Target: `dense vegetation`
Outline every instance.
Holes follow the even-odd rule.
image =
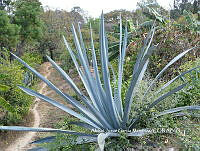
[[[159,95],[152,95],[158,90],[168,81],[188,70],[197,67],[196,69],[180,78],[164,90],[161,94],[164,94],[187,82],[187,85],[180,91],[169,97],[162,103],[142,114],[141,122],[135,128],[139,129],[144,128],[170,128],[174,129],[179,128],[187,133],[185,137],[182,136],[182,130],[178,133],[168,134],[163,133],[141,137],[126,138],[123,132],[119,138],[109,138],[105,146],[105,150],[116,150],[132,148],[136,145],[136,149],[142,149],[158,147],[174,146],[180,148],[189,148],[199,150],[200,143],[199,124],[199,111],[185,111],[157,118],[156,122],[147,119],[164,110],[174,108],[185,106],[200,106],[200,48],[200,1],[196,0],[192,1],[188,0],[174,0],[173,10],[167,11],[156,3],[156,0],[139,1],[137,9],[133,11],[119,10],[115,10],[105,14],[105,28],[107,33],[109,58],[112,67],[109,66],[110,71],[113,71],[118,77],[120,73],[118,63],[120,57],[119,48],[119,41],[127,36],[127,42],[126,57],[124,61],[124,70],[121,88],[121,97],[123,101],[126,97],[126,94],[133,77],[133,71],[139,50],[145,46],[145,41],[148,37],[148,33],[156,26],[154,37],[152,42],[152,46],[155,50],[151,57],[148,69],[137,90],[131,110],[131,116],[136,115],[154,99]],[[80,7],[75,7],[69,12],[62,10],[52,10],[48,8],[42,8],[41,3],[37,0],[17,0],[13,2],[10,0],[0,1],[0,125],[12,125],[20,122],[27,114],[33,102],[33,98],[26,94],[18,88],[18,85],[30,88],[35,89],[39,81],[36,76],[15,59],[9,52],[16,54],[18,56],[32,67],[37,69],[41,63],[51,60],[50,58],[59,63],[63,70],[67,72],[74,67],[70,53],[65,51],[65,46],[61,37],[65,35],[76,57],[80,59],[80,54],[75,51],[78,47],[73,42],[74,37],[71,30],[71,23],[79,23],[79,25],[75,24],[75,29],[81,29],[84,45],[81,40],[81,49],[84,49],[88,59],[88,65],[93,67],[92,60],[93,56],[90,35],[90,26],[92,26],[93,32],[94,48],[97,53],[97,61],[99,64],[102,60],[99,54],[101,45],[100,44],[101,37],[98,37],[101,19],[88,17]],[[97,147],[95,143],[91,143],[86,145],[72,145],[77,138],[70,135],[62,134],[57,134],[54,143],[42,145],[51,150],[80,150],[84,148],[86,150],[93,150]],[[140,102],[143,98],[145,90],[156,75],[176,56],[186,50],[195,47],[195,48],[184,57],[176,62],[167,69],[155,84],[155,88],[150,91],[150,95],[145,102]],[[73,130],[80,132],[88,132],[86,130],[73,125],[62,127],[77,119],[75,118],[67,118],[55,127]],[[114,90],[118,81],[114,81],[115,77],[111,73],[112,89]],[[120,29],[124,34],[127,26],[127,35],[120,36]],[[193,131],[185,125],[193,126],[198,131]],[[120,28],[120,23],[119,15],[122,19],[122,25]],[[170,143],[163,143],[163,140],[168,140]],[[81,59],[77,62],[82,64]],[[122,106],[126,103],[122,101]],[[47,59],[46,55],[51,57]],[[101,79],[105,78],[101,75]],[[72,96],[76,98],[79,96]]]

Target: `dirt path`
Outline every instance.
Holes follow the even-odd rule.
[[[5,151],[19,151],[23,150],[23,148],[29,144],[32,139],[36,134],[36,132],[27,132],[10,145]],[[39,127],[40,123],[40,116],[37,109],[39,104],[40,104],[40,99],[37,98],[34,100],[35,104],[33,109],[31,109],[31,111],[33,114],[34,119],[32,127]],[[51,65],[50,63],[43,63],[45,64],[41,65],[41,69],[39,69],[43,72],[41,73],[46,77],[44,78],[48,78],[50,75],[52,70],[50,69]],[[45,91],[46,85],[43,81],[40,85],[40,88],[39,93],[44,94],[45,96]]]
[[[55,107],[48,103],[36,98],[34,102],[36,103],[31,111],[31,114],[32,112],[34,118],[30,122],[33,123],[30,127],[41,127],[52,128],[56,128],[56,125],[65,118],[66,118],[70,117],[70,115],[63,111]],[[7,151],[26,151],[36,146],[30,144],[31,142],[40,138],[51,135],[49,134],[51,133],[30,132],[26,132],[19,136],[21,137],[17,139],[4,150]],[[74,93],[68,84],[64,81],[56,70],[52,67],[50,63],[49,64],[48,62],[41,65],[39,72],[53,83],[62,91],[71,95],[73,97]],[[53,99],[71,108],[73,107],[66,102],[58,95],[53,91],[43,82],[41,82],[39,86],[39,93],[40,93]],[[72,71],[69,73],[73,74],[70,76],[73,77],[74,82],[80,87],[80,79]]]
[[[65,118],[71,117],[70,116],[70,115],[54,106],[37,98],[34,101],[35,104],[30,113],[32,116],[30,117],[28,126],[31,127],[41,127],[52,128],[56,128],[57,124]],[[9,144],[8,143],[8,147],[5,147],[4,151],[26,151],[36,146],[30,144],[31,142],[40,138],[51,135],[49,134],[51,133],[30,132],[25,132],[23,133],[19,132],[20,136],[17,137],[17,133],[15,134],[17,139],[14,139],[15,141]],[[70,87],[54,68],[53,68],[49,62],[45,62],[47,63],[42,64],[39,70],[39,71],[44,77],[48,79],[53,83],[62,91],[65,93],[67,93],[73,97],[74,93]],[[43,82],[42,81],[39,85],[39,90],[38,92],[55,100],[71,108],[74,108],[66,102],[58,95],[53,91]],[[78,87],[81,87],[81,85],[79,77],[74,74],[72,69],[70,73],[71,76]]]

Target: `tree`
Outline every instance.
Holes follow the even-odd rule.
[[[38,0],[17,0],[14,4],[15,9],[14,14],[13,23],[14,23],[22,28],[20,28],[20,34],[19,32],[21,42],[20,43],[18,47],[19,52],[22,53],[22,49],[23,49],[26,43],[37,41],[41,39],[42,38],[43,30],[43,23],[41,19],[40,18],[41,14],[43,11],[41,4]]]
[[[40,40],[40,44],[39,49],[40,52],[43,56],[43,60],[46,61],[46,57],[45,57],[47,54],[51,56],[52,59],[54,59],[56,53],[55,52],[59,47],[60,49],[60,41],[61,43],[63,33],[65,32],[69,33],[70,31],[70,23],[72,22],[72,18],[70,17],[70,13],[63,10],[51,10],[48,8],[46,8],[44,13],[43,13],[41,17],[44,23],[45,29],[44,35],[43,39]]]
[[[116,25],[120,24],[119,23],[119,19],[120,13],[123,20],[126,20],[131,19],[132,21],[133,13],[133,12],[122,9],[120,10],[115,10],[105,14],[104,16],[105,18],[105,27],[107,31],[114,31],[116,29],[115,26]]]
[[[198,13],[199,10],[200,12],[200,0],[195,0],[193,4],[193,9],[194,7],[193,13]]]
[[[85,21],[84,17],[86,17],[85,12],[79,7],[75,7],[71,10],[73,11],[68,12],[64,10],[52,10],[47,7],[46,9],[45,7],[45,11],[41,16],[45,26],[44,38],[40,40],[40,53],[44,56],[43,58],[45,61],[45,57],[47,54],[51,56],[52,59],[54,59],[58,53],[59,50],[63,50],[62,37],[62,35],[67,34],[68,38],[70,38],[71,32],[71,23],[74,23],[75,25],[79,22],[82,28],[85,22],[84,19]],[[55,52],[56,50],[56,54]]]
[[[88,21],[87,26],[88,24],[88,28],[90,28],[90,24],[91,24],[93,31],[93,32],[98,33],[99,32],[99,28],[100,20],[99,18],[89,18]]]
[[[196,20],[200,21],[200,0],[195,0],[193,4],[193,9],[194,7],[193,13],[197,13],[198,15],[198,19]]]
[[[0,0],[0,10],[6,10],[4,9],[9,8],[8,6],[10,5],[11,1],[12,0]]]
[[[174,10],[173,8],[170,12],[171,18],[175,19],[181,16],[182,15],[183,15],[184,10],[189,11],[187,12],[198,13],[199,10],[200,12],[200,0],[174,0]]]
[[[149,3],[145,1],[143,2],[138,3],[138,6],[141,8],[142,12],[147,19],[146,21],[148,22],[145,22],[149,24],[149,22],[151,26],[155,20],[159,23],[162,23],[160,24],[164,25],[168,22],[167,21],[166,17],[163,16],[167,16],[168,12],[169,11],[167,11],[158,4],[156,0],[151,0]],[[144,22],[143,24],[145,24]]]
[[[12,24],[10,23],[10,19],[6,12],[4,10],[0,10],[0,49],[4,48],[2,47],[9,49],[15,48],[16,46],[19,41],[19,35],[18,37],[19,31],[20,29],[18,25]]]
[[[78,6],[74,7],[73,7],[70,13],[72,18],[73,18],[75,23],[80,23],[80,25],[84,24],[87,20],[87,15],[85,11]]]

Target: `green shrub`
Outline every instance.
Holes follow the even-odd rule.
[[[9,90],[5,91],[0,91],[0,96],[4,99],[14,108],[16,112],[11,112],[4,109],[3,110],[4,116],[1,116],[0,124],[7,125],[9,125],[13,123],[18,123],[28,112],[33,99],[32,97],[27,95],[23,92],[16,86],[20,85],[24,85],[23,81],[24,75],[25,70],[22,70],[22,67],[14,63],[10,63],[5,57],[5,59],[1,58],[0,63],[1,61],[0,68],[0,83],[1,85],[5,85],[9,87]],[[5,53],[4,53],[5,55],[7,54]]]
[[[0,96],[0,106],[5,110],[12,113],[16,112],[14,107],[7,102],[4,98]],[[9,91],[10,89],[11,88],[5,85],[0,84],[0,92],[4,92],[4,93]]]
[[[183,81],[188,81],[190,85],[185,88],[184,91],[180,92],[179,95],[179,101],[177,105],[177,107],[180,106],[192,105],[196,104],[200,104],[200,70],[198,67],[197,69],[193,71],[189,74],[188,74],[183,77]],[[180,67],[181,71],[185,71],[191,68],[193,68],[197,66],[200,66],[200,58],[198,58],[194,61],[191,61],[187,62]]]
[[[25,52],[21,58],[27,62],[31,67],[36,68],[42,63],[42,59],[41,55],[35,52]],[[25,71],[28,71],[28,69],[26,68],[17,61],[15,61],[15,64],[19,65],[21,68],[22,69]]]
[[[96,148],[95,143],[84,144],[78,144],[80,145],[73,143],[76,141],[77,137],[78,136],[74,136],[67,134],[56,134],[55,137],[56,137],[55,141],[54,141],[50,143],[46,143],[42,145],[41,146],[45,148],[49,149],[49,151],[53,151],[57,150],[62,151],[92,151]],[[75,121],[74,117],[69,116],[65,118],[58,123],[56,123],[55,128],[64,129],[86,132],[86,130],[85,129],[75,125],[71,124],[70,123]]]
[[[197,19],[199,14],[192,14],[191,12],[184,10],[183,13],[183,15],[178,18],[177,23],[173,24],[181,31],[188,32],[188,31],[195,34],[195,33],[200,34],[200,29],[199,20]]]
[[[23,81],[22,83],[23,77],[23,73],[24,71],[20,69],[20,67],[13,64],[9,64],[5,65],[0,64],[0,84],[4,84],[10,87],[10,90],[6,92],[0,92],[1,97],[2,97],[10,103],[15,109],[17,114],[9,113],[11,112],[6,112],[6,114],[2,120],[1,118],[1,124],[6,124],[4,125],[20,122],[18,121],[22,119],[22,117],[28,113],[30,106],[32,102],[32,97],[28,96],[17,87],[18,84],[23,85]]]
[[[64,53],[61,54],[60,58],[61,62],[61,66],[64,71],[69,72],[70,69],[73,69],[73,65],[74,67],[73,62],[69,54],[69,53],[64,52]]]
[[[182,32],[172,25],[159,30],[158,30],[155,36],[154,44],[159,44],[157,50],[156,50],[154,55],[151,56],[151,60],[149,66],[149,73],[151,73],[152,77],[153,77],[158,74],[163,67],[173,58],[184,50],[195,46],[199,46],[199,35],[197,34],[193,34],[189,32]],[[169,69],[163,74],[162,79],[168,80],[175,76],[179,74],[177,71],[181,65],[188,61],[193,61],[197,58],[200,57],[200,50],[199,52],[197,47],[196,51],[188,53],[185,57],[173,64],[170,69]]]
[[[40,54],[33,52],[26,52],[26,54],[25,52],[21,58],[23,58],[23,60],[27,60],[26,61],[30,66],[34,68],[38,68],[39,66],[42,62],[42,56]],[[15,64],[21,69],[24,71],[23,74],[23,82],[25,85],[32,86],[37,83],[37,77],[28,70],[25,67],[15,60],[14,63]]]

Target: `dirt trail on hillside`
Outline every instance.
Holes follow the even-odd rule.
[[[23,147],[24,148],[27,144],[29,144],[31,139],[35,136],[36,132],[27,132],[10,145],[5,151],[21,151]],[[32,114],[33,112],[34,118],[34,119],[32,127],[39,127],[40,123],[40,118],[37,108],[40,103],[40,99],[36,98],[34,101],[35,105],[34,105],[33,109],[31,109]],[[51,64],[47,62],[47,63],[42,64],[40,70],[42,74],[43,74],[45,78],[48,78],[51,73],[50,66],[51,68]],[[46,85],[43,81],[40,85],[40,88],[39,93],[44,94],[44,92]]]
[[[32,113],[34,118],[31,120],[31,124],[32,123],[30,127],[40,127],[51,128],[55,128],[57,124],[65,118],[69,117],[70,115],[54,106],[48,103],[37,98],[34,101],[34,106],[31,110],[31,114]],[[35,145],[29,143],[43,137],[51,135],[49,134],[51,133],[31,132],[27,132],[19,136],[12,144],[11,144],[3,151],[27,151],[27,150],[35,147]],[[67,93],[73,95],[74,93],[72,89],[70,89],[70,87],[66,82],[59,74],[51,65],[49,62],[45,62],[47,63],[42,64],[39,70],[39,71],[44,77],[48,79],[58,87],[62,92]],[[39,85],[39,90],[38,92],[55,100],[70,108],[74,108],[72,106],[65,101],[45,84],[46,83],[42,82]],[[73,70],[68,74],[72,73],[73,81],[78,85],[80,84],[80,80],[78,76],[74,75]]]

